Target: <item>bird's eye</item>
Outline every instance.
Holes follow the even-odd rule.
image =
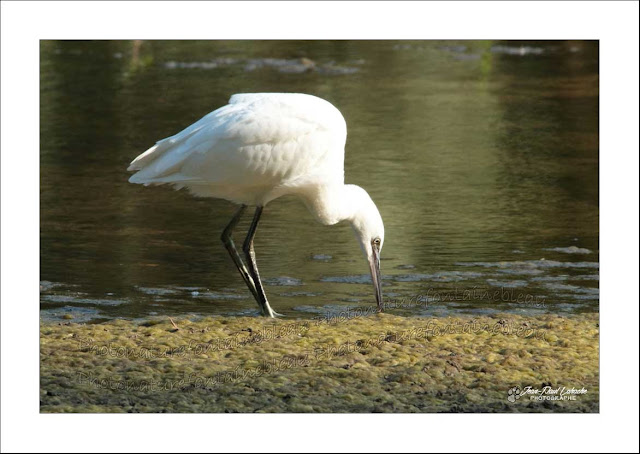
[[[375,238],[373,241],[374,244],[379,246],[381,243],[381,242],[380,238]]]

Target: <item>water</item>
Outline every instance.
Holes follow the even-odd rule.
[[[161,187],[146,188],[128,183],[127,163],[158,140],[175,133],[226,102],[232,93],[270,91],[306,92],[326,98],[340,109],[347,120],[346,181],[366,187],[379,208],[387,228],[382,263],[385,297],[397,307],[390,312],[423,315],[512,311],[521,313],[598,311],[598,42],[308,41],[249,41],[41,42],[41,306],[43,318],[88,321],[120,317],[256,314],[257,308],[218,237],[236,208],[227,201],[192,198],[187,192]],[[326,227],[315,223],[299,200],[289,196],[267,206],[255,241],[259,265],[273,308],[290,317],[310,317],[329,311],[376,305],[366,263],[348,225]],[[237,231],[248,229],[249,214]]]

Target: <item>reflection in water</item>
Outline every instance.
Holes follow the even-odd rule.
[[[172,135],[226,102],[231,94],[241,92],[305,92],[325,98],[338,107],[347,120],[346,181],[366,187],[385,219],[386,239],[383,254],[384,293],[391,302],[429,294],[426,303],[392,310],[409,314],[432,315],[463,312],[598,310],[598,42],[485,42],[215,41],[41,42],[41,280],[43,317],[75,316],[76,320],[182,314],[257,314],[257,308],[218,238],[235,207],[226,201],[195,198],[168,188],[146,188],[128,184],[127,163],[157,140]],[[375,305],[362,255],[348,225],[325,227],[315,223],[296,198],[281,198],[268,206],[255,242],[271,302],[288,316],[309,317],[327,308]],[[517,302],[520,292],[545,304]],[[456,292],[476,289],[471,298],[456,298]],[[506,297],[488,293],[495,290],[513,292]],[[248,218],[237,230],[248,229]]]

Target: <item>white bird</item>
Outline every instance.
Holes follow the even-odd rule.
[[[196,196],[222,198],[240,205],[239,209],[223,232],[221,239],[264,315],[270,317],[278,315],[269,305],[258,271],[253,244],[255,233],[264,207],[271,201],[282,196],[292,194],[300,197],[314,217],[323,225],[332,225],[342,221],[350,222],[369,264],[379,312],[383,310],[380,274],[380,255],[384,240],[384,227],[378,209],[366,191],[358,186],[344,183],[344,148],[346,141],[346,123],[341,113],[331,103],[312,95],[292,93],[233,94],[227,105],[212,112],[174,136],[161,140],[131,162],[128,171],[138,171],[130,177],[129,182],[140,184],[170,184],[179,189],[185,187]],[[247,267],[243,262],[230,235],[248,205],[256,205],[256,210],[243,246]]]

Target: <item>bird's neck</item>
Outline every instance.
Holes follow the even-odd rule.
[[[365,191],[359,187],[354,185],[336,184],[310,187],[301,194],[303,201],[309,210],[319,222],[325,225],[332,225],[345,220],[352,220],[362,206],[364,201],[362,193]]]

